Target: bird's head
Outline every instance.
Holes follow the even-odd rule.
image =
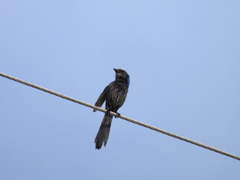
[[[116,81],[118,79],[122,79],[126,81],[127,81],[128,85],[130,81],[130,78],[128,74],[125,70],[121,69],[115,69],[114,67],[114,71],[116,72]]]

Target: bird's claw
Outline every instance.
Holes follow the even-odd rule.
[[[120,113],[116,112],[117,115],[114,117],[117,118],[121,116],[121,114]]]

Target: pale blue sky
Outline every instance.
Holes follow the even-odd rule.
[[[130,74],[130,87],[127,100],[119,112],[123,115],[228,152],[240,156],[239,134],[240,130],[240,20],[240,1],[234,1],[91,1],[30,1],[2,0],[0,7],[0,71],[44,87],[89,103],[94,104],[101,92],[115,77],[113,68],[123,68]],[[240,162],[233,159],[133,124],[121,119],[114,119],[107,146],[95,151],[94,140],[103,116],[101,112],[93,113],[91,109],[0,77],[1,92],[0,139],[0,179],[9,180],[66,180],[84,179],[89,180],[101,179],[110,180],[135,179],[200,180],[225,179],[238,180],[240,176]]]

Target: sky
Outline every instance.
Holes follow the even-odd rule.
[[[50,0],[32,1],[1,0],[0,11],[0,72],[16,77],[88,103],[93,104],[106,86],[116,78],[113,68],[121,68],[126,70],[130,76],[130,86],[125,104],[117,111],[125,116],[233,154],[240,156],[239,134],[240,130],[240,20],[240,1],[158,1],[154,0],[90,1],[81,0],[59,1]],[[94,112],[89,108],[4,78],[0,76],[0,113],[0,179],[9,180],[66,180],[82,179],[87,180],[103,179],[108,180],[136,179],[199,180],[226,179],[237,180],[240,176],[240,161],[179,140],[118,118],[114,118],[107,146],[95,151],[94,140],[104,114],[100,112]]]

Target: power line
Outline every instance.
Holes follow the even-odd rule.
[[[147,124],[143,123],[127,117],[120,115],[119,118],[123,119],[128,121],[145,127],[156,131],[167,135],[193,144],[207,149],[213,151],[227,156],[235,159],[240,160],[240,157],[229,153],[203,144],[189,139],[172,133],[166,131]],[[11,76],[3,73],[0,73],[0,76],[7,78],[26,85],[43,91],[70,101],[72,101],[79,104],[95,109],[96,109],[99,111],[106,112],[106,110],[95,106],[90,104],[73,98],[53,91],[42,87],[25,81]],[[118,116],[118,114],[116,113],[112,112],[110,113],[114,116]]]

